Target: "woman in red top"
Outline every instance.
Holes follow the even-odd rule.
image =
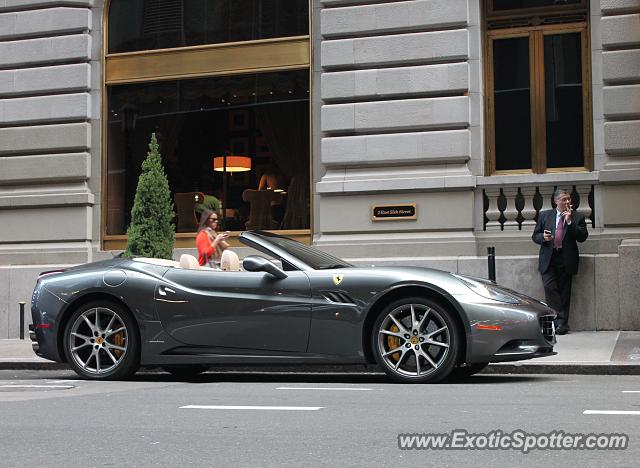
[[[228,248],[229,244],[225,240],[229,234],[225,233],[218,234],[216,231],[218,220],[218,216],[215,211],[205,210],[201,216],[196,240],[196,244],[198,251],[198,261],[200,266],[216,266],[215,262],[220,260],[222,251]]]

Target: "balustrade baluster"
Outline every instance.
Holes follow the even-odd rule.
[[[589,195],[591,191],[592,187],[591,185],[576,185],[575,189],[579,196],[580,200],[579,205],[576,211],[585,216],[585,221],[588,226],[591,226],[592,220],[592,208],[589,203]]]
[[[503,226],[505,230],[519,230],[518,220],[517,222],[518,211],[516,207],[516,198],[518,191],[517,187],[503,187],[502,190],[506,200],[506,207],[503,213],[505,218],[506,218]]]
[[[530,230],[532,231],[535,226],[535,219],[536,211],[534,205],[534,199],[536,191],[536,187],[532,186],[520,187],[520,189],[522,194],[524,198],[524,206],[521,212],[524,219],[522,222],[521,227],[522,230]]]
[[[540,186],[539,191],[542,198],[542,205],[540,209],[541,212],[547,210],[551,209],[553,207],[552,203],[552,199],[554,190],[554,186]]]
[[[498,198],[500,194],[500,188],[489,188],[484,190],[489,202],[488,207],[486,212],[486,216],[488,220],[485,227],[485,231],[494,231],[501,230],[501,225],[499,221],[501,213],[498,207]]]

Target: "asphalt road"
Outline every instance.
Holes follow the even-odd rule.
[[[139,374],[132,381],[100,383],[80,380],[69,371],[0,371],[0,466],[387,466],[398,463],[408,466],[637,466],[640,459],[640,376],[544,375],[479,375],[463,381],[432,385],[395,385],[379,375],[341,375],[233,373],[219,374],[209,373],[195,382],[179,381],[162,372]],[[630,437],[627,450],[533,450],[526,454],[519,450],[399,450],[398,433],[448,433],[456,428],[477,433],[500,430],[503,435],[519,429],[530,435],[559,431],[567,433],[625,433]],[[613,411],[627,412],[619,414],[585,414],[585,411]]]

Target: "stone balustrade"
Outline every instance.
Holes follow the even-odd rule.
[[[484,214],[483,230],[488,231],[530,231],[534,229],[539,212],[555,207],[553,200],[554,185],[519,184],[488,187],[480,190],[483,198]],[[566,185],[571,191],[572,204],[575,210],[584,215],[588,226],[595,227],[594,208],[594,185],[588,184]]]

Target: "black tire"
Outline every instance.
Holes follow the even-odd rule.
[[[119,380],[128,378],[138,370],[140,361],[140,343],[137,325],[128,310],[116,302],[105,300],[96,300],[83,305],[73,312],[66,326],[63,341],[63,346],[67,361],[73,370],[82,377],[94,380]]]
[[[449,377],[451,379],[465,379],[480,372],[487,367],[489,363],[473,363],[475,364],[470,364],[463,367],[460,366],[455,368],[452,372]]]
[[[177,365],[175,366],[162,366],[162,369],[171,374],[175,377],[179,379],[192,379],[197,377],[206,372],[210,367],[209,365]]]
[[[395,301],[384,308],[375,321],[371,338],[373,352],[377,363],[392,380],[403,383],[433,383],[445,379],[453,370],[457,362],[462,338],[453,314],[450,310],[431,300],[421,297],[409,297]],[[415,317],[415,322],[412,326],[412,310]]]

